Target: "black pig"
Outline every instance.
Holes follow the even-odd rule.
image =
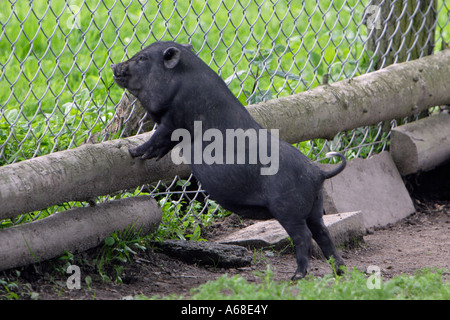
[[[129,151],[131,156],[146,159],[163,157],[180,142],[172,137],[178,128],[190,134],[191,138],[187,143],[191,150],[183,149],[183,154],[190,154],[187,160],[195,177],[201,182],[202,186],[221,206],[241,216],[256,219],[276,218],[286,230],[296,247],[297,269],[292,279],[302,278],[306,274],[311,248],[311,236],[315,239],[327,259],[334,258],[337,271],[345,264],[336,251],[323,220],[322,187],[323,181],[341,172],[345,166],[345,158],[337,153],[330,154],[342,158],[341,166],[326,172],[321,170],[296,148],[268,133],[254,120],[246,109],[230,91],[222,79],[191,51],[191,45],[182,45],[172,42],[156,42],[139,52],[130,59],[122,63],[111,65],[116,83],[136,96],[146,110],[157,124],[157,129],[147,142]],[[231,149],[217,148],[210,155],[217,156],[224,152],[233,156],[225,159],[235,161],[212,162],[196,161],[196,152],[205,152],[209,144],[200,140],[200,150],[196,145],[199,141],[195,125],[200,123],[200,137],[207,141],[203,135],[208,130],[213,129],[215,134],[221,133],[225,137],[231,130],[256,133],[255,139],[247,135],[244,140],[251,142],[243,147],[236,144]],[[273,170],[263,173],[268,163],[251,157],[251,151],[261,151],[265,150],[273,156]],[[267,140],[260,140],[263,132],[267,136]],[[211,143],[220,141],[219,137],[215,136]]]

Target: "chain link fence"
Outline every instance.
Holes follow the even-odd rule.
[[[113,83],[110,64],[124,61],[141,49],[157,40],[172,40],[182,43],[191,43],[198,55],[225,80],[230,89],[244,105],[301,92],[324,83],[330,83],[380,69],[391,64],[423,57],[447,47],[450,40],[449,5],[445,0],[412,1],[362,0],[298,1],[263,0],[197,0],[183,1],[151,0],[110,0],[22,1],[2,0],[0,40],[0,166],[94,142],[126,136],[128,132],[141,133],[145,127],[145,115],[135,100]],[[298,148],[312,159],[317,160],[330,150],[344,150],[348,158],[367,157],[386,148],[388,144],[390,128],[406,118],[338,134],[333,140],[313,140],[299,143]],[[159,198],[163,207],[169,205],[177,214],[183,212],[182,219],[194,213],[198,218],[201,213],[218,209],[191,177],[188,181],[176,178],[170,183],[147,186],[130,193],[149,192]],[[42,216],[79,204],[71,203],[21,217],[15,222],[2,222],[7,225]],[[127,111],[126,118],[117,112],[125,100]]]

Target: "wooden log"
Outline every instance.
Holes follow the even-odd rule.
[[[434,106],[450,104],[450,50],[445,50],[417,60],[397,64],[349,80],[345,80],[328,85],[323,85],[308,91],[290,96],[264,102],[248,107],[249,111],[258,122],[267,129],[279,129],[281,138],[291,144],[316,138],[323,138],[332,139],[337,133],[368,125],[375,125],[382,121],[396,119],[410,116]]]
[[[129,147],[138,145],[149,139],[153,132],[129,138],[109,141],[99,144],[87,144],[77,148],[65,151],[59,152],[9,165],[0,167],[0,219],[8,218],[34,211],[44,209],[50,206],[70,201],[86,201],[101,195],[105,195],[161,180],[172,179],[177,175],[187,177],[191,174],[188,165],[175,165],[168,156],[158,161],[152,160],[144,161],[140,159],[133,159],[128,152]]]
[[[154,199],[149,196],[136,197],[109,201],[94,207],[76,208],[55,214],[40,220],[0,230],[0,270],[4,270],[43,261],[63,255],[65,251],[73,253],[81,252],[99,245],[113,232],[124,230],[132,226],[137,231],[144,235],[156,230],[161,220],[162,214],[161,210]]]
[[[391,138],[390,149],[392,157],[401,175],[403,176],[421,171],[428,171],[450,160],[450,114],[442,113],[394,128],[391,133]]]

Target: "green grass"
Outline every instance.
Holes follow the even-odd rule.
[[[331,274],[320,277],[309,275],[305,278],[296,282],[281,280],[275,280],[273,270],[268,266],[265,272],[254,272],[257,279],[250,282],[240,275],[231,276],[226,274],[218,278],[191,289],[189,295],[180,295],[175,293],[164,296],[159,295],[150,297],[142,294],[126,297],[127,299],[142,300],[239,300],[450,300],[450,283],[448,279],[449,270],[433,268],[420,269],[412,275],[402,274],[391,279],[380,278],[380,286],[374,288],[367,284],[373,282],[370,275],[360,271],[355,268],[346,272],[342,277]],[[20,281],[21,273],[17,270],[15,275],[3,275],[0,279],[0,299],[16,300],[28,296],[32,299],[39,299],[38,293],[34,292],[30,284]],[[101,278],[107,282],[113,280],[119,283],[124,264],[111,264],[103,257],[99,256],[99,269]],[[74,257],[69,252],[55,262],[54,272],[50,275],[51,279],[58,279],[61,275],[65,280],[67,266],[74,263]],[[136,248],[132,248],[135,242],[119,240],[115,238],[106,245],[117,250],[111,252],[118,257],[118,253],[126,251],[132,254]],[[93,280],[98,278],[88,275],[82,285],[87,287],[95,295],[95,287]],[[119,256],[118,260],[122,262],[123,258]]]
[[[417,300],[428,299],[446,300],[450,299],[450,283],[443,280],[444,270],[430,269],[419,270],[413,276],[407,275],[397,276],[389,280],[382,280],[379,288],[369,289],[367,284],[370,280],[368,275],[355,269],[346,273],[342,276],[327,275],[323,277],[308,276],[304,279],[295,282],[283,281],[274,281],[273,273],[269,267],[264,273],[257,273],[260,281],[250,282],[238,275],[234,276],[224,275],[214,281],[210,281],[191,290],[191,295],[188,299],[199,300],[322,300]],[[186,299],[182,296],[173,295],[163,298],[168,299]],[[135,296],[134,299],[148,299],[144,296]],[[156,300],[164,297],[152,297]]]

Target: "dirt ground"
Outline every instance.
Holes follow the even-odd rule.
[[[0,281],[7,279],[18,284],[10,289],[21,299],[120,299],[140,294],[150,297],[157,295],[164,296],[172,294],[183,295],[188,298],[191,290],[207,281],[216,279],[226,273],[231,275],[240,274],[250,281],[259,281],[254,271],[265,271],[268,264],[273,269],[275,280],[288,280],[295,270],[296,264],[292,248],[283,252],[265,251],[261,250],[249,253],[253,259],[252,265],[246,268],[228,269],[190,265],[149,249],[133,256],[133,261],[125,264],[121,274],[122,283],[102,281],[90,262],[96,253],[90,252],[81,254],[76,257],[81,262],[81,289],[68,289],[66,282],[68,277],[61,261],[35,265],[0,273]],[[375,265],[379,267],[383,278],[388,279],[401,274],[413,274],[416,270],[427,267],[434,267],[450,269],[450,202],[447,198],[437,199],[422,194],[414,198],[416,213],[393,225],[378,230],[369,230],[362,242],[356,247],[339,249],[348,267],[366,271],[368,266]],[[207,230],[205,237],[211,239],[231,230],[243,227],[251,222],[245,220],[242,222],[233,215]],[[311,259],[309,273],[319,277],[332,272],[326,262],[316,259]],[[9,297],[0,287],[0,300]],[[88,287],[85,281],[87,276],[91,276],[92,282]],[[55,264],[60,266],[60,271],[55,273]],[[446,273],[445,278],[450,281],[450,274]],[[21,277],[16,277],[19,270]]]

